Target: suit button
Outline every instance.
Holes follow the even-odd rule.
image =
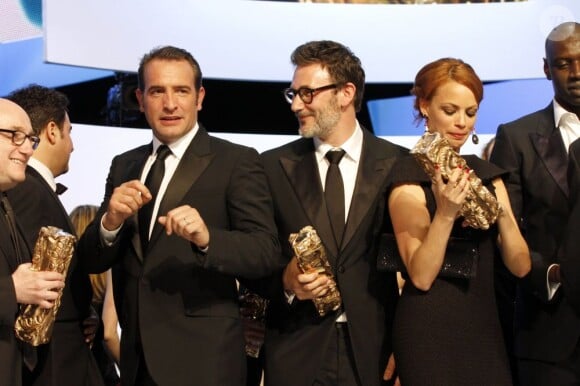
[[[344,265],[343,267],[342,265],[338,267],[338,272],[342,274],[343,272],[344,274],[345,270]]]

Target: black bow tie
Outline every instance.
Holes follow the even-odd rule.
[[[59,195],[63,194],[68,188],[64,185],[60,183],[56,183],[56,194]]]

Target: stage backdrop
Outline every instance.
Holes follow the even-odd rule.
[[[202,65],[205,76],[210,78],[276,81],[287,81],[292,71],[288,56],[296,46],[310,40],[333,39],[348,45],[363,61],[369,82],[410,82],[421,65],[438,58],[448,56],[459,57],[474,65],[482,78],[487,81],[538,78],[542,77],[541,61],[545,37],[553,27],[563,21],[577,20],[580,13],[580,0],[534,0],[519,2],[463,4],[331,4],[236,0],[167,0],[161,1],[117,0],[84,1],[72,0],[44,1],[44,23],[47,61],[96,68],[135,72],[140,57],[154,46],[170,44],[186,48],[195,55]]]
[[[112,158],[118,154],[151,141],[151,130],[144,130],[128,128],[82,125],[73,123],[72,137],[74,144],[74,151],[71,156],[69,172],[56,180],[70,187],[60,198],[69,213],[76,205],[89,204],[100,205],[103,198],[106,179]],[[239,134],[215,133],[215,135],[233,142],[253,147],[261,152],[288,142],[298,138],[298,136],[278,135],[261,135]],[[419,137],[415,135],[409,136],[390,136],[385,138],[407,147],[412,147]],[[464,149],[465,154],[469,153],[480,154],[482,146],[489,140],[490,135],[482,135],[480,145],[476,147],[470,143]]]

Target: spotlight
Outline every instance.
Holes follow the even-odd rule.
[[[138,86],[137,78],[135,74],[121,73],[116,73],[115,76],[117,83],[108,90],[106,110],[106,124],[114,126],[124,126],[131,127],[136,125],[141,120],[141,114],[135,92]]]

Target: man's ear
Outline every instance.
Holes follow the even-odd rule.
[[[138,102],[140,111],[143,112],[144,112],[143,99],[143,91],[139,88],[138,87],[135,91],[135,96]]]
[[[55,144],[57,140],[61,136],[60,129],[57,124],[53,121],[50,121],[47,125],[45,130],[45,134],[46,138],[50,144]]]
[[[197,93],[197,97],[196,104],[197,111],[201,111],[202,110],[202,106],[205,95],[205,88],[202,86],[201,86]]]
[[[340,91],[341,97],[339,101],[340,107],[343,108],[351,104],[354,104],[354,100],[356,95],[356,87],[353,83],[349,82],[346,83],[346,84],[341,87]]]
[[[551,81],[552,79],[551,73],[550,72],[550,68],[548,63],[548,59],[544,57],[543,62],[544,63],[543,68],[544,72],[547,79]]]

